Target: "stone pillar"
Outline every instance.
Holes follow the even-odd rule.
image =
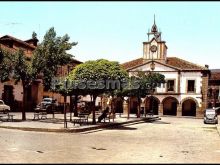
[[[203,72],[202,79],[202,83],[201,92],[202,96],[201,107],[197,107],[196,110],[196,117],[200,118],[203,117],[204,111],[207,107],[208,103],[208,82],[209,76],[207,72]]]
[[[144,115],[145,113],[145,102],[143,100],[141,103],[141,108],[139,109],[144,111],[142,112],[141,110],[141,115]]]
[[[128,115],[128,101],[125,101],[124,99],[123,104],[123,113],[124,115]]]
[[[161,103],[157,105],[160,106],[158,108],[158,112],[159,116],[163,116],[163,104]]]
[[[203,107],[199,108],[201,107],[196,107],[196,118],[203,118],[204,114],[204,110],[201,108]]]
[[[177,104],[177,117],[178,117],[182,116],[182,104]]]
[[[202,80],[202,89],[201,87],[202,93],[202,97],[201,108],[199,108],[196,114],[196,117],[201,117],[201,114],[203,117],[203,113],[204,111],[207,107],[208,99],[207,100],[208,88],[208,75],[207,73],[203,73]]]

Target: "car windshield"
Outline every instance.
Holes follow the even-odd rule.
[[[3,101],[0,101],[0,105],[4,104]]]
[[[206,114],[215,114],[216,113],[215,110],[211,109],[210,110],[206,110]]]
[[[52,102],[52,100],[48,98],[43,99],[44,102]]]

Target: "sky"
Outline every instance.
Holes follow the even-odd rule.
[[[210,69],[215,69],[220,68],[219,60],[220,50],[220,2],[134,2],[115,2],[111,1],[105,2],[100,2],[96,1],[90,2],[82,2],[78,1],[68,2],[6,2],[0,2],[0,36],[7,35],[11,35],[22,40],[30,39],[34,30],[39,40],[42,41],[43,37],[50,27],[54,27],[58,36],[62,36],[68,33],[71,42],[78,42],[78,45],[73,47],[70,52],[77,59],[83,62],[103,58],[110,60],[118,61],[121,63],[129,61],[143,56],[143,42],[148,41],[147,32],[152,26],[155,13],[157,27],[162,33],[162,40],[166,41],[168,57],[178,57],[203,66],[208,63]]]

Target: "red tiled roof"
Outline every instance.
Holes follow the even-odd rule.
[[[6,40],[12,40],[24,45],[29,47],[33,49],[37,48],[36,47],[27,43],[27,42],[21,40],[16,38],[9,35],[5,35],[5,36],[0,37],[0,41],[3,40],[1,41]]]
[[[126,62],[120,65],[123,67],[123,68],[127,70],[128,69],[133,67],[138,66],[142,64],[143,64],[143,58],[140,58]]]
[[[71,60],[72,63],[79,64],[84,63],[80,61],[73,58]]]
[[[187,61],[176,57],[167,57],[167,60],[166,65],[167,65],[177,68],[181,70],[207,70],[207,68],[193,63]],[[143,58],[137,58],[139,59],[132,60],[128,62],[121,64],[123,68],[127,70],[134,67],[144,64],[144,62]]]
[[[210,80],[220,80],[220,71],[213,71],[211,70]]]
[[[180,68],[182,70],[207,70],[207,68],[196,64],[190,62],[176,57],[168,57],[167,60],[167,64],[168,64],[175,67]]]

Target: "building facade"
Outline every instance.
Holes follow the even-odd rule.
[[[3,99],[5,103],[9,105],[10,106],[12,111],[21,111],[22,105],[23,94],[23,90],[21,82],[15,85],[14,80],[12,80],[2,83],[0,81],[0,99]],[[0,37],[0,45],[2,49],[5,49],[12,52],[18,51],[19,49],[23,49],[26,56],[30,58],[32,57],[33,53],[33,52],[37,47],[38,39],[34,38],[24,41],[8,35],[7,35]],[[64,99],[63,98],[60,94],[47,91],[45,91],[42,81],[43,80],[39,78],[38,80],[35,80],[29,88],[28,93],[27,102],[29,109],[27,110],[32,111],[35,106],[40,102],[41,102],[43,97],[53,97],[57,99],[58,103],[63,103]],[[83,62],[77,61],[79,60],[72,59],[71,63],[67,65],[58,67],[57,76],[62,77],[67,75],[74,67]],[[66,101],[70,102],[69,99]]]
[[[210,73],[209,83],[208,92],[208,108],[219,107],[220,107],[220,69],[212,69]]]
[[[165,77],[166,82],[159,87],[157,87],[153,95],[149,95],[142,99],[141,107],[144,109],[145,113],[152,112],[156,115],[190,116],[200,117],[203,116],[203,112],[207,105],[207,97],[208,87],[209,71],[208,66],[201,66],[185,60],[181,59],[177,57],[171,57],[167,56],[167,52],[168,48],[165,41],[161,40],[161,32],[158,31],[155,20],[151,30],[148,34],[148,41],[143,42],[143,57],[126,62],[121,65],[126,69],[130,76],[137,74],[137,72],[157,72],[163,74]],[[138,103],[137,98],[132,97],[125,100],[122,98],[115,98],[114,104],[116,111],[122,111],[123,108],[123,114],[134,113],[138,114]]]

